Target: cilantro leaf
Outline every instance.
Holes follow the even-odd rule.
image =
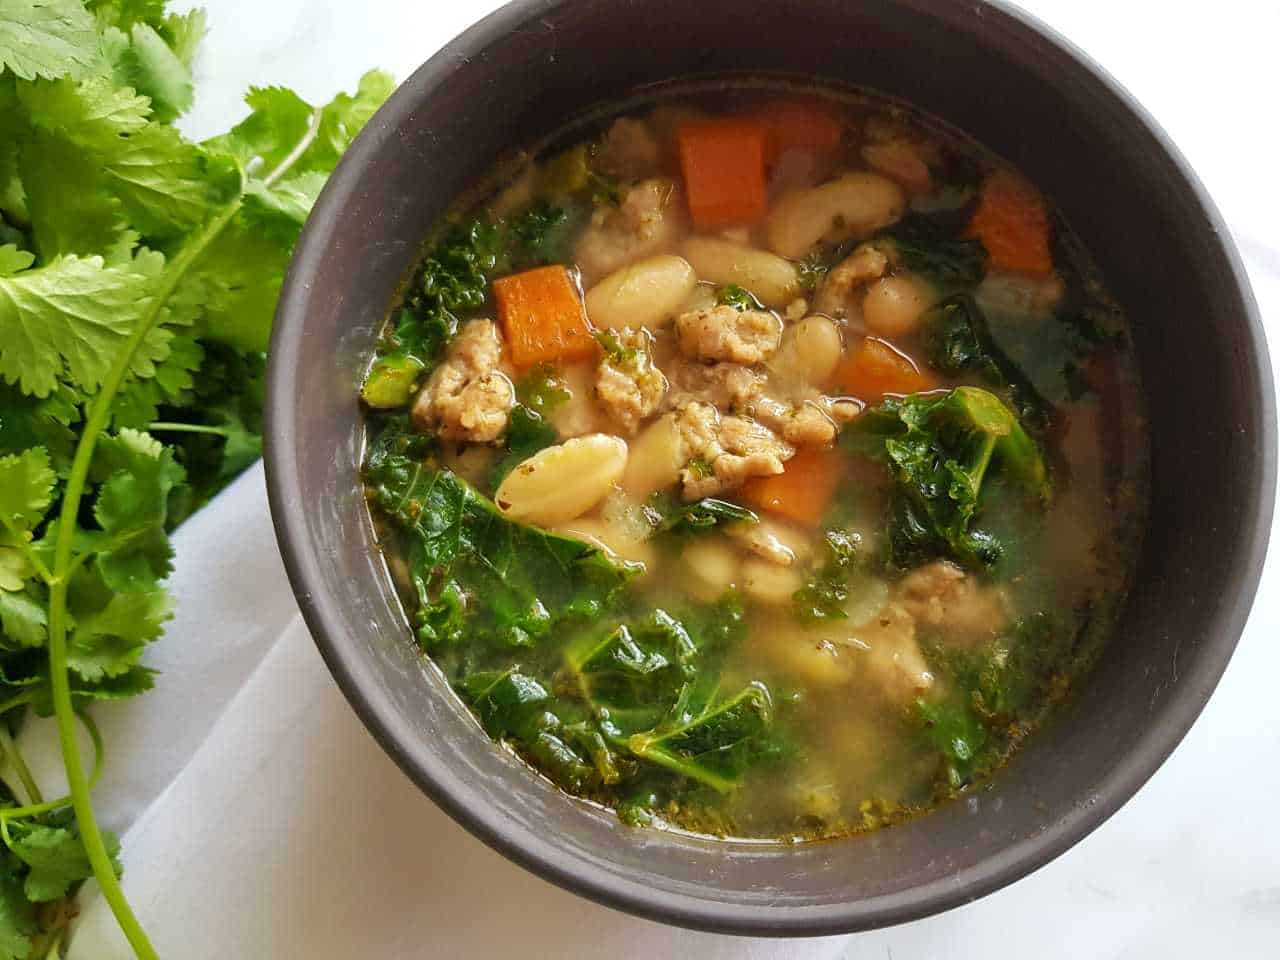
[[[164,590],[115,594],[102,609],[87,615],[78,615],[68,650],[68,665],[86,681],[97,681],[105,677],[118,677],[126,674],[135,664],[146,644],[160,636],[164,624],[172,615],[172,599]]]
[[[0,960],[28,960],[32,946],[30,937],[37,929],[32,905],[23,891],[21,881],[13,874],[0,875]]]
[[[101,257],[68,256],[0,279],[0,340],[6,347],[0,354],[0,378],[19,385],[24,392],[43,397],[52,392],[63,374],[80,386],[92,390],[102,383],[114,355],[129,337],[139,306],[150,293],[151,279],[130,267],[107,267]],[[154,362],[167,354],[167,334],[154,330],[134,359],[132,370],[141,375],[151,375]]]
[[[192,104],[194,90],[189,63],[185,63],[151,24],[140,22],[134,24],[127,34],[116,30],[117,48],[114,65],[117,82],[124,86],[132,87],[150,99],[154,117],[161,122],[170,123],[188,110]]]
[[[0,245],[0,276],[10,276],[31,266],[34,261],[34,254],[24,250],[20,250],[13,244]]]
[[[19,454],[0,457],[0,524],[20,530],[29,530],[39,524],[50,504],[56,476],[51,467],[47,451],[38,446]]]
[[[96,548],[96,565],[108,586],[117,591],[146,591],[171,571],[172,548],[166,533],[169,494],[185,477],[185,472],[173,459],[173,452],[148,436],[129,430],[122,430],[112,443],[103,443],[95,469],[102,470],[102,464],[118,464],[101,485],[92,509],[104,536]]]
[[[28,899],[36,903],[56,900],[66,895],[71,885],[92,876],[92,870],[80,836],[73,825],[49,826],[28,821],[15,821],[10,828],[12,839],[9,849],[30,867],[23,887]],[[117,873],[122,869],[116,859],[120,845],[114,836],[104,832],[103,837]]]
[[[43,605],[26,593],[20,592],[13,592],[0,588],[0,623],[4,636],[21,647],[39,647],[45,642],[47,631],[47,616]]]
[[[94,21],[79,0],[0,0],[0,68],[6,68],[21,79],[77,77],[91,74],[103,69],[99,41]]]

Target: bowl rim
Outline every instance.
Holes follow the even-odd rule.
[[[1075,62],[1159,145],[1203,215],[1202,227],[1216,235],[1243,309],[1242,333],[1249,345],[1247,360],[1258,368],[1261,397],[1259,456],[1252,515],[1237,549],[1238,586],[1219,621],[1225,626],[1200,664],[1198,689],[1188,690],[1170,707],[1165,723],[1148,730],[1126,759],[1097,783],[1092,803],[1078,807],[1043,830],[1005,846],[998,854],[936,881],[886,895],[843,903],[766,908],[708,900],[659,890],[585,863],[550,844],[509,830],[489,810],[465,807],[451,794],[448,773],[415,764],[404,747],[400,721],[363,679],[366,665],[330,632],[322,577],[309,549],[292,434],[294,392],[274,385],[290,379],[283,363],[271,360],[295,352],[303,333],[304,307],[316,266],[362,169],[382,144],[370,128],[397,130],[414,112],[422,91],[447,81],[450,71],[525,23],[578,0],[512,0],[451,40],[403,82],[345,154],[322,193],[301,234],[282,289],[269,353],[264,432],[267,491],[278,544],[305,622],[344,696],[376,741],[410,779],[459,825],[512,861],[560,887],[605,905],[657,921],[713,932],[761,936],[816,936],[846,933],[922,918],[972,901],[1004,887],[1061,855],[1107,820],[1144,785],[1179,744],[1204,707],[1227,666],[1251,611],[1267,550],[1276,490],[1276,422],[1275,389],[1262,320],[1238,251],[1215,204],[1177,147],[1144,107],[1097,62],[1043,21],[1003,0],[980,0],[979,4],[948,0],[948,8],[966,7],[973,16],[1004,19],[1002,26]],[[935,16],[945,14],[939,0],[894,0],[898,4]]]

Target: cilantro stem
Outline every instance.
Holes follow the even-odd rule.
[[[40,804],[43,800],[42,792],[31,773],[20,750],[14,740],[5,723],[0,722],[0,749],[3,753],[6,760],[12,765],[26,792],[30,802],[34,804]]]
[[[151,299],[121,351],[116,356],[98,393],[93,400],[76,450],[63,498],[51,580],[48,616],[48,642],[52,699],[71,800],[87,855],[101,891],[138,960],[159,960],[157,955],[122,890],[96,820],[75,734],[75,714],[67,662],[67,595],[74,534],[96,443],[108,426],[113,400],[128,372],[140,346],[162,318],[166,303],[191,267],[228,226],[243,204],[239,195],[186,241],[166,267]]]
[[[323,115],[322,109],[314,108],[311,115],[307,131],[281,163],[263,178],[262,182],[265,187],[271,188],[284,176],[313,144],[319,132]]]
[[[0,716],[15,708],[31,701],[32,695],[30,691],[25,691],[1,703],[0,704]]]
[[[215,426],[172,422],[153,422],[148,425],[148,432],[181,432],[222,436],[229,436],[229,431],[225,428]]]
[[[67,794],[54,800],[33,803],[28,805],[0,809],[0,833],[3,833],[6,845],[10,843],[7,831],[7,823],[11,820],[23,819],[54,811],[71,803],[71,796]],[[79,711],[78,715],[88,731],[93,743],[95,756],[93,772],[89,780],[90,789],[95,787],[101,776],[104,766],[105,747],[99,729],[87,712]]]

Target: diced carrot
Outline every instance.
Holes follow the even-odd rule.
[[[817,153],[833,149],[838,145],[843,134],[844,125],[837,111],[829,104],[815,100],[779,100],[766,103],[754,114],[764,125],[767,132],[765,160],[770,166],[787,150],[803,150]]]
[[[566,268],[560,265],[552,265],[498,279],[492,283],[498,316],[510,349],[511,360],[517,368],[525,368],[544,362],[571,361],[592,357],[598,348],[589,325],[582,299]]]
[[[885,394],[905,395],[933,388],[936,384],[929,376],[921,372],[912,359],[884,340],[874,337],[865,337],[854,351],[837,367],[832,379],[832,387],[869,403],[878,402]]]
[[[1053,270],[1049,232],[1049,215],[1043,199],[1033,186],[1015,174],[1005,171],[997,171],[989,176],[983,186],[979,203],[966,232],[966,236],[980,240],[987,251],[994,268],[1041,276],[1049,275]]]
[[[843,459],[833,451],[825,449],[804,449],[786,462],[784,472],[773,476],[752,478],[745,483],[740,492],[741,499],[749,505],[809,526],[817,525],[823,517],[839,483]]]
[[[729,119],[688,120],[677,129],[677,141],[689,210],[695,226],[705,228],[754,223],[762,219],[766,211],[765,156],[766,129],[756,121]]]

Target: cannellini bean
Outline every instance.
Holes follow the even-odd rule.
[[[592,434],[543,449],[517,466],[503,481],[495,495],[495,504],[509,518],[544,526],[561,524],[581,516],[602,500],[622,477],[627,463],[627,444],[622,439],[604,434]]]
[[[859,627],[868,623],[884,609],[889,597],[889,587],[885,581],[874,577],[856,577],[849,583],[847,600],[844,605],[844,610],[847,616],[846,625],[850,627]]]
[[[770,636],[763,637],[761,643],[768,645],[762,650],[778,668],[790,674],[800,681],[822,687],[838,686],[849,682],[852,678],[855,664],[854,655],[840,645],[805,629],[783,629]]]
[[[674,417],[668,414],[660,418],[644,429],[632,442],[631,451],[622,480],[622,488],[633,501],[642,502],[654,492],[674,485],[678,481],[680,471],[687,461],[688,452]]]
[[[690,237],[682,246],[681,253],[702,279],[718,284],[736,284],[748,290],[767,306],[777,308],[785,307],[799,293],[799,274],[795,264],[768,252],[719,239],[707,237]]]
[[[712,309],[717,305],[717,291],[714,284],[702,282],[696,285],[690,294],[677,312],[677,315],[686,313]]]
[[[655,329],[669,320],[678,312],[697,284],[697,277],[687,261],[678,256],[662,255],[635,262],[610,274],[585,293],[585,304],[588,317],[595,326],[603,329],[644,328]]]
[[[556,527],[556,532],[565,536],[585,541],[603,550],[608,554],[620,560],[642,564],[647,572],[654,568],[655,554],[652,544],[643,539],[637,539],[600,518],[588,517],[567,522]]]
[[[682,557],[691,575],[689,586],[695,596],[708,601],[717,599],[736,584],[739,572],[739,560],[737,554],[725,543],[707,538],[694,541],[684,548]]]
[[[739,576],[741,588],[746,595],[760,602],[768,604],[784,604],[790,602],[792,595],[803,586],[803,580],[799,572],[793,568],[754,558],[746,560],[742,565]]]
[[[830,319],[812,315],[787,328],[783,335],[779,349],[772,359],[770,366],[780,377],[792,383],[819,386],[828,381],[840,361],[843,347],[840,331]]]
[[[883,336],[894,337],[908,335],[919,328],[922,314],[931,306],[934,300],[933,291],[921,281],[908,275],[899,275],[878,280],[868,286],[862,305],[863,318],[867,326],[872,332]]]
[[[851,173],[815,188],[790,192],[777,202],[766,224],[770,247],[781,256],[795,259],[803,256],[828,234],[843,237],[869,234],[898,220],[905,208],[906,200],[902,189],[892,180],[875,173]]]
[[[559,372],[563,387],[569,392],[569,398],[549,415],[550,422],[561,438],[577,437],[607,429],[608,419],[597,400],[596,393],[597,363],[594,359],[564,366]]]

